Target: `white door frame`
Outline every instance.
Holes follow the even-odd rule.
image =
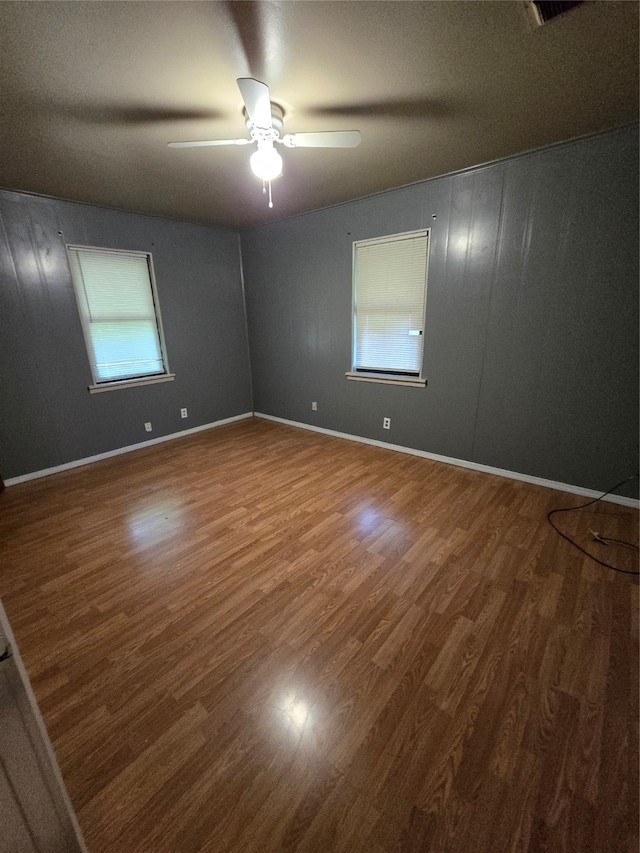
[[[0,836],[0,853],[88,853],[57,763],[54,752],[4,609],[0,600],[0,656],[8,646],[9,656],[0,662],[0,807],[3,827]]]

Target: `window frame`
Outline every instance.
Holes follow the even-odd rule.
[[[425,387],[428,381],[423,377],[424,365],[424,333],[426,321],[429,269],[429,265],[431,250],[431,228],[423,228],[410,231],[353,241],[352,246],[352,295],[351,318],[351,370],[344,375],[350,380],[373,382],[418,387]],[[383,370],[368,370],[358,369],[356,365],[356,253],[357,247],[374,244],[395,242],[417,237],[426,237],[427,243],[424,288],[424,310],[422,320],[422,341],[419,371]]]
[[[106,247],[82,245],[77,243],[67,243],[66,247],[67,257],[74,296],[83,333],[85,347],[93,382],[88,388],[90,393],[98,393],[119,388],[132,387],[175,380],[175,375],[170,372],[155,275],[152,253],[147,251],[135,250],[115,249]],[[72,271],[71,250],[79,250],[92,251],[115,255],[124,255],[144,258],[146,262],[160,350],[164,369],[163,372],[148,374],[139,374],[117,379],[99,379],[96,375],[93,358],[91,354],[93,345],[90,333],[81,306],[75,279]]]

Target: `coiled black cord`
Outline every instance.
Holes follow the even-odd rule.
[[[640,571],[627,570],[613,565],[602,560],[587,551],[569,536],[560,530],[554,523],[552,518],[555,514],[583,509],[590,506],[599,501],[625,484],[638,477],[638,474],[634,474],[614,486],[599,496],[584,504],[574,507],[560,508],[552,510],[547,513],[547,519],[556,532],[563,538],[585,555],[600,565],[620,573],[628,574],[636,576],[640,576]],[[590,531],[594,537],[594,541],[598,541],[605,545],[611,542],[628,547],[638,552],[639,547],[633,543],[600,535],[594,531]]]

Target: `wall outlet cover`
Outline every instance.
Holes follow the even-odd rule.
[[[151,422],[145,422],[144,426],[145,430],[145,431],[150,432],[152,431],[152,426]]]
[[[311,406],[313,411],[317,411],[318,410],[318,406],[317,402],[312,402]]]
[[[181,408],[180,412],[181,414],[181,418],[187,418],[188,416],[187,408]]]
[[[383,428],[386,429],[390,429],[390,418],[386,417],[384,418],[383,419]]]

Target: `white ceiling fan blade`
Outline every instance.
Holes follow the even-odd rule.
[[[269,90],[266,84],[252,78],[238,78],[237,83],[244,101],[248,116],[253,125],[259,128],[267,129],[272,127],[272,121],[271,106]]]
[[[208,140],[199,141],[177,142],[168,143],[168,147],[179,148],[184,148],[206,146],[231,145],[241,145],[250,144],[253,140],[242,138],[230,139]]]
[[[284,145],[290,147],[354,148],[360,144],[362,137],[360,131],[335,131],[331,132],[316,132],[285,134],[283,138]]]

